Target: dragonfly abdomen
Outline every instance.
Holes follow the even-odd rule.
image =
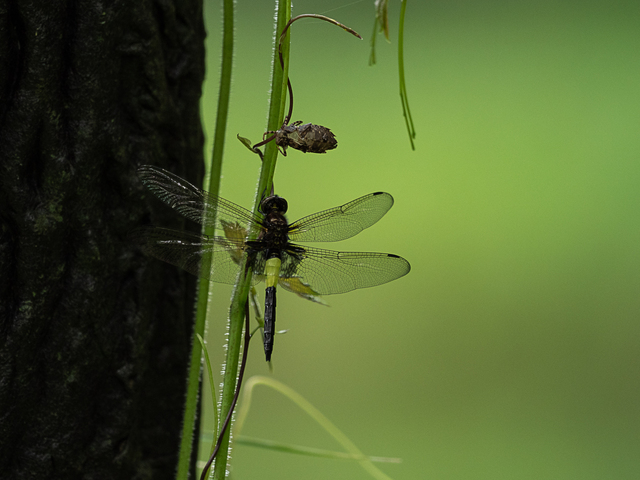
[[[273,350],[274,337],[275,333],[276,307],[276,289],[279,279],[281,263],[279,256],[274,256],[268,259],[265,265],[266,286],[265,297],[264,328],[264,346],[266,361],[270,361],[271,354]]]
[[[272,354],[274,341],[276,313],[276,287],[267,287],[265,294],[264,330],[264,348],[266,361],[269,362]]]

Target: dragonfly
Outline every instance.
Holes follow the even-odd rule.
[[[276,195],[268,196],[261,201],[258,214],[199,188],[170,172],[156,166],[141,166],[138,171],[141,181],[158,198],[186,218],[222,233],[218,236],[179,231],[153,226],[141,227],[132,234],[132,238],[146,254],[179,267],[196,276],[203,276],[216,283],[234,284],[241,268],[241,257],[246,254],[245,269],[252,274],[251,285],[265,281],[264,346],[266,361],[270,362],[274,343],[276,312],[276,286],[313,300],[316,295],[342,294],[357,289],[372,287],[395,280],[409,273],[411,267],[407,260],[395,254],[360,252],[344,252],[299,245],[292,242],[332,242],[348,239],[374,224],[384,216],[393,204],[393,197],[389,193],[377,192],[363,196],[343,205],[309,215],[289,224],[285,217],[289,205],[285,199]],[[247,235],[238,235],[239,230]]]

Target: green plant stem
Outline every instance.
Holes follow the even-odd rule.
[[[241,273],[233,293],[229,317],[229,330],[226,361],[225,361],[222,392],[220,418],[226,418],[231,408],[236,388],[241,340],[242,340],[243,321],[248,294],[250,289],[251,273],[247,268],[247,256],[241,262]],[[285,96],[287,85],[286,80],[289,61],[289,38],[288,34],[283,44],[282,51],[285,68],[281,69],[278,54],[278,35],[290,19],[291,11],[291,5],[289,0],[278,0],[277,5],[276,30],[273,52],[270,108],[267,126],[268,130],[276,130],[280,128],[284,115]],[[273,184],[273,177],[275,170],[278,151],[274,141],[265,146],[265,152],[253,209],[254,214],[259,214],[259,206],[263,196],[269,193]],[[223,480],[226,474],[229,451],[230,429],[226,429],[216,459],[212,477],[216,480]]]
[[[414,139],[416,134],[409,107],[405,78],[403,52],[403,43],[404,23],[407,0],[402,0],[402,4],[401,8],[399,26],[398,53],[399,76],[400,90],[400,94],[403,112],[412,150],[415,150]]]
[[[271,81],[271,94],[267,127],[267,131],[277,131],[281,127],[283,122],[287,95],[287,85],[290,45],[290,34],[288,30],[281,44],[281,49],[284,68],[280,67],[279,53],[278,51],[280,35],[291,17],[291,0],[277,0],[277,14],[274,37],[273,58],[272,63],[273,67]],[[269,194],[272,186],[278,152],[276,142],[271,142],[266,145],[254,206],[253,213],[258,213],[258,208],[263,197]]]
[[[204,336],[208,307],[209,292],[211,286],[208,278],[200,277],[198,287],[198,296],[196,306],[196,319],[192,343],[183,425],[178,466],[176,477],[179,480],[186,480],[189,476],[189,471],[192,455],[193,443],[193,434],[197,413],[200,384],[202,359],[202,349],[199,342],[195,340],[197,335]],[[212,155],[208,185],[208,189],[212,194],[217,195],[219,191],[224,145],[229,106],[234,39],[234,5],[233,0],[224,0],[222,60],[218,105]],[[203,233],[208,235],[213,233],[205,229]],[[209,268],[208,264],[201,268]]]

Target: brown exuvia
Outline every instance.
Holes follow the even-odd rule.
[[[289,147],[302,151],[304,153],[324,153],[328,150],[334,149],[337,145],[337,141],[334,135],[329,128],[319,125],[308,123],[303,125],[300,120],[289,125],[283,125],[281,129],[275,132],[271,131],[265,133],[265,136],[269,134],[275,134],[275,142],[281,149],[282,154],[286,156],[286,148]]]

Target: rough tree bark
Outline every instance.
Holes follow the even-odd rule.
[[[0,479],[166,479],[174,477],[183,407],[195,288],[175,268],[144,258],[127,239],[128,231],[148,221],[180,229],[176,215],[151,200],[134,173],[139,164],[159,164],[197,183],[201,178],[203,137],[199,116],[199,102],[204,72],[204,27],[200,0],[97,1],[93,0],[0,0]]]

